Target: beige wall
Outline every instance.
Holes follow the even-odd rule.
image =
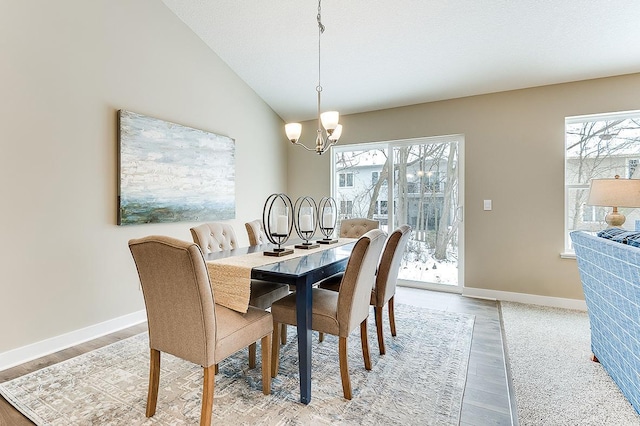
[[[261,216],[263,200],[273,191],[286,191],[286,144],[282,141],[282,120],[159,0],[31,1],[1,1],[0,7],[0,234],[3,242],[0,252],[0,353],[144,309],[135,269],[127,244],[128,239],[156,233],[190,240],[189,223],[116,227],[117,162],[116,111],[121,108],[229,136],[236,140],[236,170],[237,218],[232,222],[242,242],[248,243],[243,222]]]
[[[340,145],[452,134],[465,134],[465,287],[575,299],[583,299],[575,260],[559,258],[564,246],[564,120],[565,116],[640,109],[640,74],[630,75],[450,100],[341,117],[344,129]],[[330,156],[326,154],[321,157],[291,145],[288,166],[290,195],[324,196],[330,192],[329,176]],[[303,140],[313,141],[314,122],[306,122]],[[493,211],[483,211],[483,199],[493,199]]]

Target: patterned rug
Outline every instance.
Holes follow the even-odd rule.
[[[281,350],[279,375],[272,381],[272,394],[266,397],[261,391],[260,349],[256,368],[248,370],[246,349],[222,362],[216,379],[213,424],[315,425],[320,424],[383,424],[458,425],[464,390],[474,321],[474,316],[430,310],[397,304],[395,311],[398,336],[392,339],[385,314],[386,355],[379,356],[373,314],[368,321],[372,371],[364,370],[358,329],[349,338],[349,364],[354,398],[350,401],[343,399],[339,370],[337,337],[327,335],[321,344],[313,333],[312,400],[309,405],[300,404],[295,327],[289,327],[288,342]],[[150,419],[145,418],[148,377],[148,335],[144,333],[1,384],[0,393],[14,406],[38,425],[170,425],[197,424],[200,415],[203,368],[162,353],[159,396],[156,414]]]

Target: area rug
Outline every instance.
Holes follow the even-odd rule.
[[[621,426],[640,425],[640,418],[601,365],[591,361],[589,318],[587,312],[507,302],[500,302],[508,357],[520,425],[612,425]]]
[[[339,369],[337,337],[327,335],[321,344],[314,332],[312,355],[312,401],[308,406],[300,403],[295,327],[289,327],[288,342],[281,350],[279,375],[272,381],[272,395],[264,396],[261,391],[260,349],[256,368],[248,370],[246,349],[222,362],[215,380],[213,424],[262,424],[266,425],[329,424],[383,424],[458,425],[463,396],[474,322],[474,316],[423,309],[401,304],[396,306],[397,337],[391,337],[385,314],[386,356],[379,355],[372,314],[368,323],[372,370],[364,370],[359,333],[356,329],[349,338],[349,367],[354,399],[348,401],[343,398]],[[148,377],[148,335],[144,333],[1,384],[0,393],[14,406],[38,425],[170,425],[197,424],[200,416],[202,381],[202,368],[168,355],[162,354],[159,396],[156,414],[151,418],[145,418]]]

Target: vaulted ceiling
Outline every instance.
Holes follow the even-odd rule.
[[[347,114],[480,94],[602,77],[640,72],[640,1],[633,0],[323,0],[322,5],[322,22],[326,28],[321,40],[322,46],[321,76],[323,110],[334,109]],[[318,81],[318,27],[316,21],[318,3],[314,0],[162,0],[183,21],[267,103],[286,121],[301,121],[316,117],[316,88]]]

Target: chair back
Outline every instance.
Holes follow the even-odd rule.
[[[383,307],[389,299],[395,295],[397,279],[400,265],[405,249],[411,233],[411,227],[405,224],[396,229],[389,237],[386,242],[382,255],[376,276],[374,292],[375,296],[375,306]]]
[[[210,285],[209,276],[201,250],[196,244],[162,236],[150,236],[145,238],[129,240],[129,247],[136,265],[141,285],[147,313],[150,348],[168,353],[207,368],[214,363],[214,356],[216,329],[214,300]]]
[[[190,228],[193,240],[201,249],[204,254],[221,251],[229,250],[237,248],[238,244],[235,232],[231,225],[224,223],[217,223],[215,222],[202,224],[196,227]]]
[[[340,336],[345,337],[357,326],[368,317],[372,287],[375,279],[375,273],[385,240],[386,234],[377,228],[364,234],[356,243],[353,249],[342,279],[339,291],[337,313]]]
[[[345,219],[341,221],[340,228],[340,232],[339,237],[344,238],[358,238],[362,236],[369,231],[375,229],[379,229],[379,221],[371,219],[363,218],[354,218],[352,219]]]
[[[258,219],[253,221],[245,223],[246,228],[249,240],[249,245],[253,246],[255,245],[268,244],[269,242],[263,224],[262,220]]]

